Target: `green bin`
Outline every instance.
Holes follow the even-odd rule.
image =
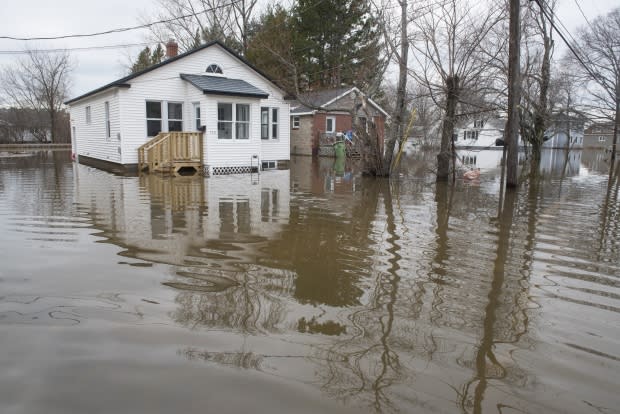
[[[345,145],[344,141],[338,141],[340,142],[335,142],[333,145],[335,153],[336,158],[344,158],[345,156]]]

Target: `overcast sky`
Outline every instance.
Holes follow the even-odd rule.
[[[1,0],[0,15],[4,17],[0,29],[0,36],[27,37],[57,36],[61,35],[96,32],[140,24],[140,17],[154,14],[155,0],[107,0],[103,1],[81,0],[21,0],[15,1]],[[73,51],[72,55],[75,65],[72,80],[71,97],[88,91],[125,75],[131,56],[135,56],[143,45],[125,49]],[[141,43],[146,41],[147,29],[87,38],[28,42],[0,39],[0,66],[11,65],[20,55],[5,54],[4,51],[22,50],[28,47],[36,49],[53,48],[69,48]],[[620,5],[619,0],[559,0],[558,15],[559,19],[571,33],[575,33],[576,28],[586,24],[576,4],[580,5],[589,20]]]

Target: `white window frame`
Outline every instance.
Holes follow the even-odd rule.
[[[464,131],[464,140],[470,140],[477,141],[479,137],[479,131],[475,130],[468,130]]]
[[[260,118],[261,128],[260,132],[261,136],[261,140],[268,140],[270,137],[270,129],[271,122],[270,124],[271,109],[268,107],[260,107]],[[266,114],[266,119],[262,116]]]
[[[193,110],[193,112],[194,126],[196,130],[200,130],[202,126],[201,119],[201,109],[200,102],[193,102],[192,104]]]
[[[300,116],[293,116],[292,119],[292,129],[299,129],[300,127]]]
[[[104,107],[105,127],[105,137],[108,141],[111,137],[110,113],[110,106],[108,101],[104,101]]]
[[[606,138],[603,136],[599,136],[598,139],[599,142],[606,142]]]
[[[166,128],[167,132],[170,132],[170,122],[180,122],[181,124],[181,128],[178,132],[182,132],[184,129],[184,121],[183,117],[184,111],[184,104],[183,102],[175,101],[166,101],[165,109],[166,109],[165,117],[166,121]],[[170,112],[169,105],[172,105],[170,104],[181,105],[181,109],[180,114],[181,114],[181,118],[170,118]],[[164,115],[163,113],[162,116]]]
[[[90,125],[92,121],[91,105],[85,107],[85,123],[88,125]]]
[[[237,140],[244,141],[249,141],[251,138],[251,104],[249,103],[220,102],[217,102],[218,110],[217,126],[218,134],[218,140],[229,140],[233,141]],[[231,120],[220,120],[219,115],[219,105],[231,105]],[[242,105],[248,107],[248,121],[237,121],[237,105]],[[224,138],[220,137],[220,123],[229,123],[231,126],[231,138]],[[248,134],[247,138],[237,138],[237,128],[238,124],[245,124],[247,127]]]
[[[271,139],[275,140],[279,139],[279,108],[277,107],[272,107],[270,113],[271,111],[271,124],[270,133]]]
[[[327,116],[326,119],[325,129],[325,133],[332,134],[336,132],[336,117],[332,116]],[[332,122],[332,127],[331,131],[328,127],[330,119]]]
[[[160,125],[160,132],[164,131],[163,130],[163,123],[164,115],[163,111],[164,107],[163,105],[164,101],[154,100],[146,100],[145,103],[145,108],[146,130],[146,136],[149,137],[153,137],[157,135],[149,135],[148,125],[149,121],[159,121]],[[147,107],[148,103],[158,103],[160,106],[160,118],[149,118],[148,115]]]
[[[233,139],[237,139],[248,140],[250,139],[250,131],[251,109],[251,105],[243,103],[236,103],[234,106],[234,124],[235,126],[234,131],[234,135]],[[238,110],[239,106],[243,106],[247,107],[247,120],[243,121],[240,121],[237,116],[238,114]],[[247,137],[241,138],[238,135],[240,125],[241,126],[245,126],[247,133]]]
[[[213,63],[208,65],[205,71],[207,73],[210,75],[223,75],[223,70],[220,65],[216,64],[217,63]]]
[[[484,126],[484,120],[474,120],[474,128],[483,128]]]

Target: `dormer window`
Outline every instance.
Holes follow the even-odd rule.
[[[220,66],[216,64],[211,64],[207,67],[206,72],[206,73],[217,74],[223,74],[223,72]]]
[[[484,124],[484,120],[474,120],[474,128],[483,128]]]

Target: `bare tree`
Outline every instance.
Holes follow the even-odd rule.
[[[614,133],[611,158],[612,164],[616,157],[617,141],[620,119],[620,41],[620,8],[617,8],[605,16],[601,16],[590,22],[588,26],[579,31],[577,45],[573,48],[569,57],[574,63],[575,70],[590,84],[587,90],[594,103],[598,107],[614,121]]]
[[[69,83],[69,76],[73,68],[69,53],[45,53],[29,51],[24,58],[18,60],[15,65],[5,68],[0,75],[1,89],[7,102],[16,107],[45,111],[48,115],[52,142],[58,142],[58,132],[59,114],[64,101],[68,95]]]
[[[448,0],[431,9],[417,20],[418,31],[412,46],[416,51],[415,58],[418,68],[411,71],[412,75],[427,87],[436,104],[443,111],[440,152],[437,156],[437,181],[448,180],[450,170],[451,144],[457,119],[457,107],[461,104],[467,104],[469,95],[474,91],[482,91],[492,85],[485,85],[481,80],[494,78],[491,73],[497,68],[492,64],[497,59],[502,49],[502,44],[485,42],[491,31],[505,16],[505,8],[490,5],[486,8],[479,6],[478,10],[462,0]]]
[[[532,151],[532,160],[536,163],[540,162],[541,149],[545,139],[545,135],[549,127],[552,105],[549,99],[552,77],[551,68],[554,46],[554,42],[552,34],[552,26],[556,1],[545,1],[544,8],[534,3],[529,3],[523,14],[522,37],[522,86],[520,112],[520,133],[524,141],[530,144]]]
[[[256,5],[259,0],[157,0],[159,8],[154,16],[145,16],[142,20],[146,23],[155,20],[166,20],[166,24],[151,26],[152,39],[163,44],[172,37],[177,41],[182,51],[192,50],[203,42],[213,40],[219,40],[233,49],[244,54],[247,50],[249,26]]]

